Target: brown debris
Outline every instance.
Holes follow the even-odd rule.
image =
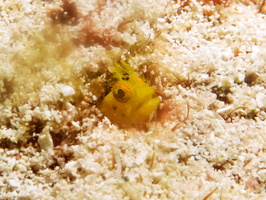
[[[75,3],[68,0],[62,0],[62,3],[60,9],[56,9],[49,11],[47,15],[52,19],[54,23],[59,24],[76,25],[78,24],[78,22],[80,15],[78,11]]]

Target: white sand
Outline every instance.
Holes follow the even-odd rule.
[[[209,6],[192,0],[182,6],[174,1],[152,0],[95,1],[77,0],[76,5],[79,14],[76,19],[66,20],[67,24],[53,23],[50,17],[53,10],[60,7],[60,1],[18,0],[6,0],[0,2],[0,133],[0,199],[69,199],[115,200],[120,199],[238,199],[266,199],[265,189],[266,179],[266,54],[266,16],[259,12],[261,3],[247,5],[232,2],[225,5]],[[121,129],[110,123],[107,118],[103,118],[97,106],[104,95],[108,79],[107,68],[120,58],[125,60],[141,74],[146,74],[148,80],[157,90],[162,99],[160,117],[149,125],[149,130]],[[85,41],[84,30],[90,33],[93,40]],[[189,104],[189,117],[184,123],[179,123],[186,117]]]

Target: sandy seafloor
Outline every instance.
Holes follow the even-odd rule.
[[[0,175],[0,200],[57,199],[79,200],[84,199],[103,200],[180,199],[223,200],[266,199],[266,88],[266,12],[262,1],[252,2],[247,1],[239,2],[207,1],[199,2],[195,0],[182,1],[158,0],[78,0],[73,3],[67,1],[37,0],[5,0],[0,2]],[[118,60],[124,60],[135,68],[136,72],[155,88],[162,100],[154,119],[141,130],[134,127],[123,129],[112,123],[97,109],[101,101],[111,87],[109,67]]]

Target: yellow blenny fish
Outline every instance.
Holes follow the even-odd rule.
[[[121,127],[126,128],[132,127],[139,128],[144,128],[154,115],[161,100],[158,96],[156,96],[155,88],[150,86],[133,71],[135,70],[122,60],[120,63],[114,63],[115,66],[110,69],[117,81],[113,86],[111,91],[103,100],[100,106],[101,111],[112,123],[116,124]]]

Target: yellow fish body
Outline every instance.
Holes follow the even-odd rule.
[[[147,84],[143,79],[136,75],[133,68],[132,68],[124,62],[120,62],[123,66],[115,62],[115,67],[111,68],[113,75],[117,80],[117,81],[112,88],[112,90],[103,100],[100,106],[101,111],[111,122],[120,126],[120,127],[127,128],[129,127],[142,128],[146,126],[153,116],[161,100],[160,98],[155,96],[155,89]]]

